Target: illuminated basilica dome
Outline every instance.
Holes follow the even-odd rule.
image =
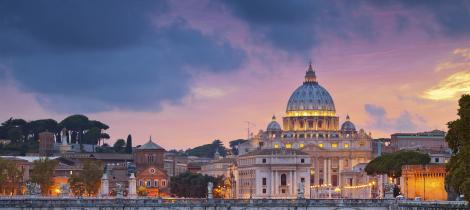
[[[335,113],[335,106],[332,98],[328,91],[320,85],[318,83],[316,80],[316,76],[311,64],[310,64],[305,76],[305,81],[300,87],[295,90],[289,99],[287,106],[287,115],[328,115],[333,116]]]
[[[283,119],[283,126],[284,130],[289,131],[338,131],[339,123],[338,117],[336,115],[335,105],[331,96],[327,90],[318,84],[315,72],[311,64],[310,64],[306,72],[303,84],[294,91],[288,100],[285,117]]]

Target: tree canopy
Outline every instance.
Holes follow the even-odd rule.
[[[216,139],[211,144],[207,144],[196,147],[192,149],[188,149],[185,153],[190,156],[207,157],[213,158],[216,151],[218,151],[221,156],[225,156],[227,155],[227,151],[223,144],[220,140]]]
[[[390,177],[396,178],[401,177],[401,169],[403,165],[408,165],[427,164],[430,162],[430,158],[428,154],[424,154],[416,151],[403,150],[393,153],[386,153],[376,158],[368,163],[365,169],[368,175],[386,174]]]
[[[171,177],[170,185],[171,193],[178,197],[195,198],[203,198],[207,197],[207,186],[209,182],[213,182],[214,186],[216,186],[222,183],[223,177],[215,177],[204,175],[197,173],[186,172],[174,177]]]
[[[39,133],[46,131],[52,132],[59,136],[62,129],[65,128],[71,132],[72,139],[68,140],[73,143],[98,144],[103,140],[110,138],[108,134],[102,132],[110,127],[109,126],[99,121],[93,120],[89,120],[89,118],[83,115],[72,115],[67,117],[59,123],[53,119],[43,119],[33,120],[29,122],[23,119],[19,119],[11,118],[0,124],[0,139],[5,139],[10,140],[10,143],[2,147],[0,151],[1,154],[15,155],[23,155],[29,152],[38,152],[38,145]]]
[[[21,189],[17,189],[19,188],[19,184],[22,180],[23,176],[23,171],[18,169],[13,161],[8,160],[0,158],[0,194],[7,195],[8,195],[21,192]]]
[[[53,184],[53,180],[55,168],[57,167],[58,163],[56,160],[53,160],[46,158],[42,159],[41,159],[33,161],[32,168],[31,177],[31,181],[40,185],[41,187],[41,191],[43,195],[48,195],[49,191]]]
[[[452,155],[450,160],[446,167],[448,173],[446,179],[447,183],[458,193],[464,195],[465,200],[470,201],[470,95],[464,95],[459,99],[458,119],[447,123],[449,129],[445,138],[449,146],[452,151]]]
[[[244,143],[248,141],[249,140],[242,139],[238,139],[236,140],[230,141],[229,143],[230,149],[231,147],[232,152],[234,155],[238,155],[239,153],[238,147],[239,145]]]

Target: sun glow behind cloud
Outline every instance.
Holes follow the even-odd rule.
[[[426,90],[422,96],[424,98],[434,100],[446,100],[455,98],[462,94],[466,93],[470,93],[470,71],[466,70],[452,74],[442,81],[436,86]]]

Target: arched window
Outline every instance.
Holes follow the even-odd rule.
[[[321,129],[322,127],[323,122],[321,121],[322,120],[318,121],[318,129]]]
[[[281,174],[281,186],[285,186],[287,185],[286,181],[287,183],[286,179],[287,180],[286,174]]]

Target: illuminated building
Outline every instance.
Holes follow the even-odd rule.
[[[310,63],[303,84],[293,92],[288,101],[285,115],[282,120],[282,129],[275,116],[273,116],[267,127],[266,131],[261,131],[247,142],[239,146],[241,155],[242,155],[254,150],[273,149],[299,149],[309,155],[311,159],[309,181],[310,186],[320,185],[325,185],[335,187],[340,187],[349,186],[342,178],[342,173],[351,171],[356,164],[367,163],[373,158],[371,144],[372,140],[371,136],[361,129],[358,131],[348,115],[344,123],[340,124],[340,120],[336,113],[334,102],[329,92],[318,83],[315,71]]]
[[[137,182],[137,187],[141,186],[146,188],[149,196],[159,196],[168,192],[168,176],[164,168],[164,157],[165,149],[152,141],[151,137],[148,142],[134,150],[134,163],[136,164],[137,172],[136,178]]]
[[[447,193],[445,189],[445,181],[446,173],[444,164],[429,164],[425,165],[404,165],[402,168],[402,175],[399,182],[403,184],[400,185],[400,191],[405,197],[413,199],[419,197],[424,200],[447,200]]]
[[[274,148],[272,149],[258,149],[242,155],[237,158],[236,192],[238,198],[276,198],[291,199],[297,197],[299,184],[302,182],[304,187],[305,197],[310,197],[309,187],[310,183],[309,174],[310,164],[310,158],[308,154],[298,149]]]

